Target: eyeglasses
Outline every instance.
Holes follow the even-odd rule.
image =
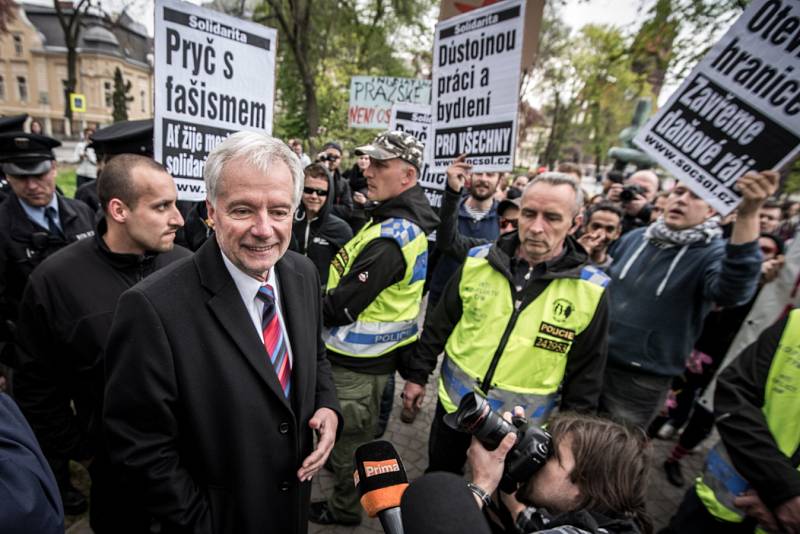
[[[322,197],[329,195],[327,190],[325,190],[309,187],[304,187],[303,189],[303,193],[311,195],[315,193],[319,196]]]
[[[503,228],[509,225],[510,225],[514,228],[518,228],[518,221],[517,219],[513,219],[501,218],[500,221],[500,227]]]

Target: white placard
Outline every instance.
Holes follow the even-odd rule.
[[[348,115],[348,126],[354,128],[377,129],[386,130],[390,122],[391,109],[393,104],[414,104],[429,105],[431,96],[431,81],[418,79],[369,76],[355,76],[351,79]]]
[[[722,214],[726,215],[738,205],[741,195],[732,186],[748,170],[779,169],[793,160],[800,149],[800,2],[788,0],[754,0],[732,27],[700,62],[662,108],[636,135],[633,142]]]
[[[395,104],[392,108],[389,129],[403,131],[414,135],[426,148],[425,153],[427,157],[427,144],[431,121],[430,105],[404,104]],[[418,183],[423,187],[430,203],[437,211],[441,205],[441,201],[446,182],[446,173],[432,173],[429,163],[425,160]]]
[[[205,186],[202,179],[205,160],[209,152],[230,134],[242,130],[260,131],[271,134],[273,117],[275,57],[278,33],[273,29],[175,0],[157,0],[155,11],[155,114],[154,142],[155,159],[165,165],[175,180],[179,199],[197,201],[205,200]]]
[[[444,171],[459,154],[467,153],[474,172],[512,171],[516,143],[525,2],[521,0],[507,0],[436,24],[434,48],[432,115],[432,132],[428,160],[435,171]]]

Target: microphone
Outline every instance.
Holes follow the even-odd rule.
[[[354,454],[354,482],[362,505],[370,517],[378,516],[386,534],[404,534],[400,510],[400,504],[402,496],[408,485],[406,473],[399,455],[390,442],[386,441],[373,441],[360,446],[356,450]]]
[[[423,476],[412,483],[402,497],[401,504],[401,515],[406,534],[491,534],[490,528],[472,493],[468,488],[464,479],[451,473],[435,472]]]

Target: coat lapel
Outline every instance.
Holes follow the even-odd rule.
[[[262,343],[243,304],[241,296],[222,259],[216,239],[211,238],[197,251],[194,260],[200,274],[201,283],[212,293],[207,303],[212,313],[235,343],[243,356],[256,373],[282,402],[291,410],[290,404],[283,393],[275,372],[272,367]]]

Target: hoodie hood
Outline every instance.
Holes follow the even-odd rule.
[[[551,260],[544,262],[545,271],[540,278],[547,279],[570,278],[580,278],[582,269],[591,263],[588,255],[573,236],[569,235],[565,239],[562,254]],[[493,266],[505,274],[509,279],[513,279],[511,272],[511,259],[515,256],[520,245],[518,232],[514,231],[501,236],[489,252],[487,259]]]
[[[333,197],[335,189],[333,174],[328,169],[323,166],[326,176],[328,184],[328,194],[325,198],[320,210],[312,223],[312,227],[317,227],[325,220],[326,216],[330,211],[333,203]],[[302,221],[307,219],[307,214],[302,199],[295,213],[295,221]]]
[[[440,221],[438,216],[431,206],[421,186],[418,184],[395,197],[367,208],[367,214],[378,222],[391,218],[398,218],[407,220],[417,225],[424,231],[426,235],[430,235],[438,226]]]

